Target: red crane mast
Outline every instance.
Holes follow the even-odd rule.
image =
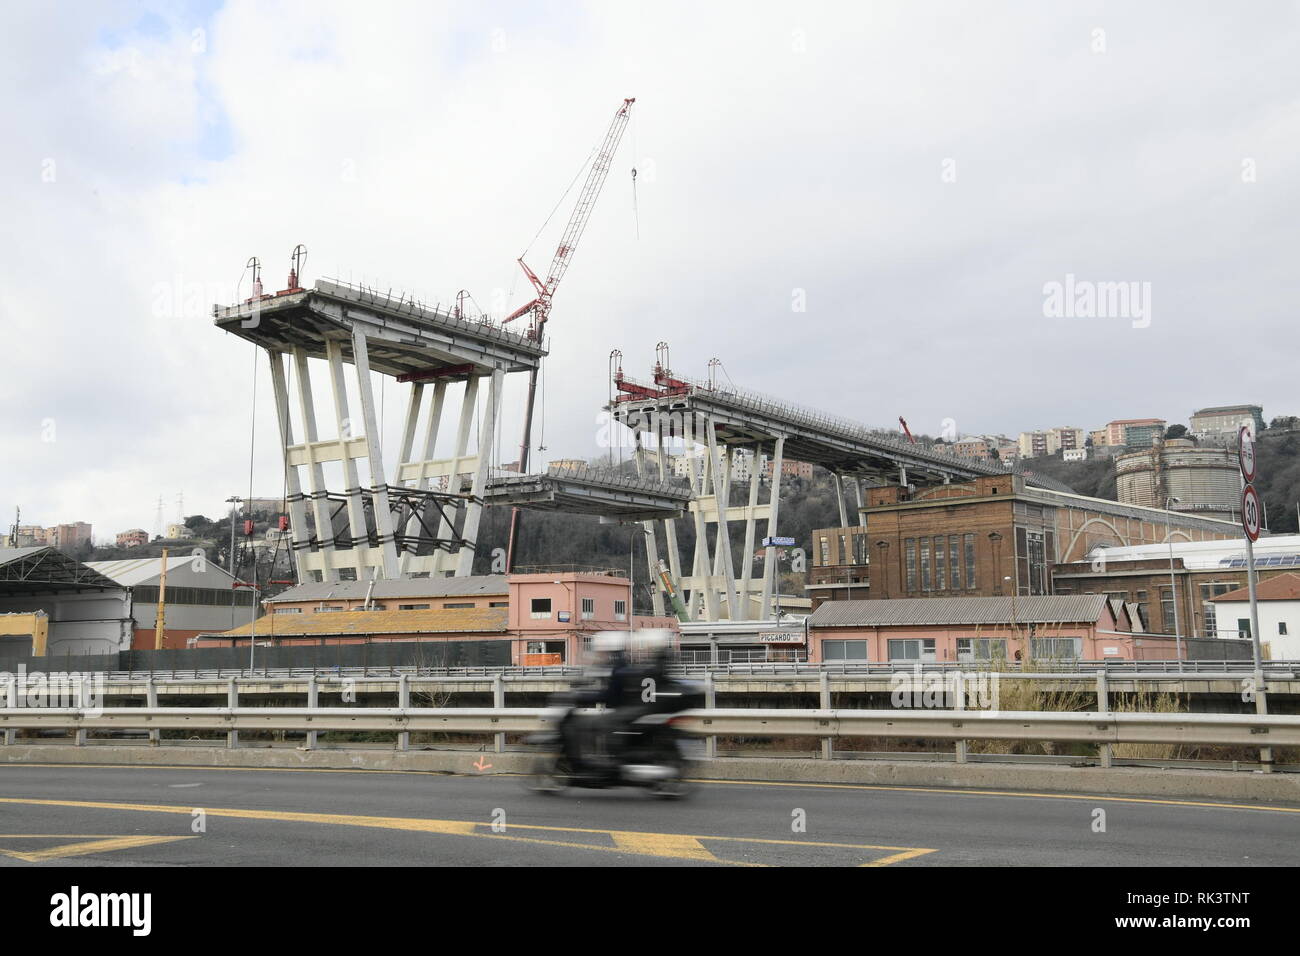
[[[593,161],[573,212],[557,247],[545,282],[544,283],[520,256],[518,262],[537,293],[537,297],[502,320],[505,325],[531,312],[529,337],[544,343],[544,329],[550,313],[553,297],[571,262],[608,174],[614,156],[630,117],[630,110],[636,98],[625,98],[615,114]],[[535,367],[530,373],[519,462],[520,473],[527,473],[538,373]],[[512,569],[519,514],[517,507],[512,510],[505,570]]]

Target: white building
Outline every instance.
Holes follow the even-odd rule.
[[[1276,660],[1300,660],[1300,574],[1289,572],[1260,581],[1256,589],[1261,645],[1266,657]],[[1240,588],[1214,598],[1218,636],[1222,638],[1250,637],[1250,610],[1248,588]]]
[[[168,555],[164,621],[164,646],[183,648],[189,638],[201,633],[228,629],[248,623],[254,611],[255,595],[251,588],[239,586],[230,574],[196,548],[185,553]],[[89,562],[86,566],[131,592],[131,613],[135,635],[134,646],[153,650],[162,571],[162,558],[150,558]]]
[[[129,592],[102,574],[49,546],[34,546],[15,549],[0,549],[0,614],[27,614],[42,611],[48,619],[46,654],[52,661],[65,655],[110,654],[130,649],[132,636]],[[8,662],[33,653],[33,636],[0,635],[0,670],[12,670]]]

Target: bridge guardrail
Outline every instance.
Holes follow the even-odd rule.
[[[822,738],[855,737],[911,738],[949,741],[977,739],[1080,742],[1100,744],[1151,743],[1265,747],[1300,746],[1300,715],[1097,712],[1052,713],[963,710],[852,710],[716,709],[685,711],[673,722],[682,729],[701,736],[803,737]],[[561,711],[544,708],[167,708],[163,707],[86,709],[17,707],[0,709],[0,731],[54,729],[70,731],[117,730],[299,731],[303,732],[360,731],[403,733],[422,731],[473,734],[533,733],[545,728]]]

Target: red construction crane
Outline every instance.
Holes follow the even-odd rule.
[[[518,262],[536,291],[537,297],[505,318],[503,325],[531,313],[529,337],[540,343],[544,342],[544,331],[551,309],[553,297],[571,262],[608,174],[613,158],[628,122],[634,98],[625,98],[615,115],[593,161],[570,219],[557,247],[545,283],[541,280],[520,256]],[[535,368],[530,371],[519,463],[520,473],[527,473],[532,422],[539,371]],[[519,508],[512,509],[505,570],[512,570],[519,513]]]
[[[910,443],[915,444],[915,440],[904,418],[900,415],[899,422],[902,430]]]

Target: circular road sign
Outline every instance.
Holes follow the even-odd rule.
[[[1257,540],[1259,535],[1261,507],[1258,495],[1252,484],[1247,484],[1243,490],[1242,497],[1242,523],[1244,531],[1252,542]]]
[[[1256,476],[1256,468],[1255,445],[1250,433],[1250,428],[1246,425],[1242,425],[1239,430],[1239,466],[1244,479],[1248,483],[1252,483]]]

